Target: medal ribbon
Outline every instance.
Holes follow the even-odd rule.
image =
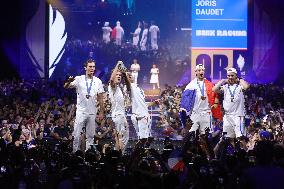
[[[202,96],[205,97],[204,90],[204,80],[203,82],[202,89],[198,81],[197,82],[198,86],[200,90]]]
[[[233,93],[231,90],[229,84],[228,87],[230,94],[231,98],[234,98],[235,93],[236,89],[238,86],[239,85],[236,85],[233,91]]]
[[[88,96],[90,96],[90,92],[92,87],[93,81],[93,77],[90,84],[90,88],[88,85],[87,76],[85,78],[86,83],[87,91]]]

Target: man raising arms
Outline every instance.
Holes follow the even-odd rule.
[[[238,138],[245,135],[244,123],[245,109],[245,101],[243,92],[249,88],[249,84],[244,80],[240,78],[237,77],[237,72],[235,68],[228,68],[227,71],[227,79],[223,79],[218,82],[213,88],[212,90],[215,92],[220,92],[224,93],[223,108],[224,108],[223,125],[223,132],[227,133],[227,137],[232,139],[234,138]]]

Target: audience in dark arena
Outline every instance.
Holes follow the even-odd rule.
[[[171,189],[284,189],[284,94],[283,65],[284,55],[281,51],[284,47],[283,0],[268,0],[238,1],[239,5],[246,4],[247,13],[244,19],[224,17],[223,21],[244,22],[245,34],[244,47],[219,48],[214,45],[205,48],[194,45],[194,36],[198,30],[207,35],[207,31],[212,32],[218,41],[225,36],[215,36],[219,28],[207,30],[194,28],[193,4],[198,3],[205,5],[196,7],[213,12],[224,9],[212,0],[184,1],[160,0],[70,0],[48,1],[37,0],[33,1],[3,1],[2,30],[0,36],[1,55],[0,60],[0,189],[9,189]],[[223,132],[224,119],[210,118],[210,131],[206,128],[190,132],[194,123],[190,118],[191,111],[184,112],[182,100],[186,86],[195,75],[197,64],[206,69],[202,77],[213,83],[204,90],[205,80],[197,86],[203,94],[199,101],[209,99],[204,92],[213,92],[213,85],[226,77],[225,72],[232,67],[236,68],[236,80],[248,80],[250,87],[246,90],[240,89],[246,113],[238,116],[244,119],[246,133],[238,138],[230,138],[227,132]],[[76,135],[78,149],[74,150],[74,128],[77,122],[75,118],[78,111],[78,90],[64,86],[67,79],[82,75],[82,86],[87,88],[88,94],[82,96],[89,100],[91,94],[83,63],[89,60],[92,65],[92,73],[102,81],[99,94],[103,96],[103,107],[94,100],[91,105],[99,111],[95,113],[85,112],[93,118],[91,122],[86,117]],[[107,93],[109,84],[114,93],[121,90],[119,108],[123,107],[123,124],[129,126],[129,136],[125,145],[121,149],[120,138],[126,135],[117,132],[117,124],[112,120],[122,114],[112,115],[111,93]],[[140,65],[137,85],[131,85],[130,67],[135,58]],[[150,71],[153,64],[157,65],[159,72],[159,87],[153,89],[150,83]],[[132,123],[147,119],[147,136],[139,137],[139,127]],[[222,104],[225,95],[220,92],[214,100],[213,105],[218,104],[223,116],[225,111]],[[134,114],[133,101],[136,96],[138,110],[142,104],[147,114]],[[123,28],[124,32],[118,43],[116,22]],[[155,24],[160,29],[151,39],[150,26]],[[88,141],[87,122],[92,126],[94,133]],[[215,14],[212,23],[222,26],[221,30],[230,31],[214,19],[222,18]],[[138,41],[133,40],[136,29],[141,30]],[[111,27],[112,32],[103,33],[102,27]],[[60,48],[51,57],[56,46],[52,41],[59,44]],[[144,30],[145,44],[136,43],[141,40]],[[60,32],[56,32],[52,26],[55,22]],[[231,3],[229,7],[240,12],[240,7],[235,8]],[[112,81],[111,76],[117,66],[115,77]],[[51,40],[53,31],[58,38]],[[214,36],[203,36],[206,40]],[[145,30],[150,30],[147,38]],[[132,93],[135,86],[136,94]]]
[[[56,81],[48,82],[44,80],[14,80],[0,82],[0,104],[1,138],[0,143],[1,187],[8,188],[160,188],[280,188],[284,186],[283,179],[284,171],[283,122],[284,111],[283,102],[283,88],[272,85],[265,85],[253,84],[245,94],[247,111],[246,124],[248,136],[232,144],[222,133],[222,120],[214,120],[214,134],[206,133],[205,140],[194,133],[188,133],[192,123],[188,121],[186,127],[182,129],[178,116],[182,87],[176,87],[166,86],[160,97],[160,101],[158,109],[160,116],[153,119],[152,128],[153,135],[163,137],[163,143],[156,147],[150,142],[142,145],[138,143],[122,153],[116,150],[116,141],[113,135],[113,124],[108,114],[109,108],[107,94],[105,98],[106,116],[104,120],[100,122],[95,134],[95,145],[89,150],[72,153],[72,132],[75,114],[75,99],[74,92],[63,89],[63,81]],[[131,137],[135,138],[135,134],[131,133]],[[81,138],[84,140],[84,133]]]

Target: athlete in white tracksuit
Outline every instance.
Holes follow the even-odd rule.
[[[141,40],[140,43],[140,47],[141,51],[146,51],[147,47],[146,48],[148,37],[148,30],[149,32],[148,28],[148,24],[146,23],[144,23],[144,28],[142,34]]]
[[[116,45],[122,46],[121,45],[122,43],[122,39],[124,35],[124,30],[121,26],[119,21],[117,21],[115,29],[116,29],[116,37],[115,41]]]
[[[138,84],[137,83],[138,77],[138,73],[140,70],[140,65],[138,63],[137,59],[135,59],[134,58],[133,63],[130,68],[130,69],[132,72],[132,76],[134,80],[134,83]]]
[[[159,27],[155,25],[154,20],[153,22],[152,20],[151,25],[149,29],[151,41],[151,49],[154,50],[158,50],[158,42],[157,44],[158,38],[158,33],[160,32]]]
[[[120,87],[121,82],[122,78],[122,72],[118,70],[116,65],[116,67],[113,72],[111,77],[111,81],[108,87],[109,98],[111,103],[111,115],[118,135],[119,145],[120,150],[124,151],[129,139],[129,126],[127,122],[126,116],[125,105],[126,91],[124,91],[124,87]]]
[[[133,46],[137,48],[138,48],[139,41],[140,37],[141,29],[141,22],[138,22],[138,25],[134,32],[135,33],[131,33],[133,36]]]
[[[109,26],[109,22],[105,22],[104,27],[102,27],[103,33],[103,39],[104,43],[109,43],[110,41],[110,35],[112,31],[111,27]]]
[[[209,128],[209,132],[213,132],[212,119],[212,115],[211,108],[209,104],[207,94],[207,90],[205,86],[204,72],[205,70],[204,66],[202,64],[198,64],[195,69],[196,77],[196,78],[191,81],[186,87],[185,90],[195,90],[196,92],[195,98],[194,100],[194,104],[190,118],[192,120],[193,124],[189,132],[195,131],[195,133],[198,129],[200,134],[205,134],[207,128],[208,130]]]
[[[88,60],[85,64],[86,75],[77,76],[74,78],[70,77],[64,85],[65,88],[75,88],[77,95],[76,115],[74,127],[74,130],[72,134],[74,138],[73,143],[73,153],[80,149],[81,144],[80,137],[84,126],[86,129],[86,150],[89,149],[94,142],[94,138],[95,130],[97,125],[95,120],[97,115],[97,101],[99,101],[100,108],[101,108],[99,117],[102,118],[103,109],[103,98],[102,94],[104,91],[103,86],[101,80],[93,75],[95,70],[95,62],[92,60]]]
[[[226,137],[233,138],[238,138],[246,135],[245,126],[244,128],[245,106],[245,101],[243,91],[247,90],[249,88],[249,84],[244,80],[237,77],[237,73],[236,69],[232,68],[228,68],[230,69],[227,69],[227,79],[224,79],[220,81],[214,86],[212,90],[216,92],[220,91],[224,93],[223,108],[224,108],[223,127],[223,132],[227,133]]]
[[[132,114],[131,119],[137,134],[139,140],[140,139],[146,139],[150,137],[151,135],[150,130],[151,132],[151,119],[150,115],[148,111],[148,107],[145,101],[144,91],[140,88],[138,87],[136,83],[131,83],[131,90],[132,110]]]

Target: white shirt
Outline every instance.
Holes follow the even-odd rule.
[[[133,38],[133,44],[136,45],[137,45],[139,41],[139,36],[140,38],[139,34],[140,36],[141,28],[139,27],[135,30]]]
[[[230,115],[243,116],[245,115],[245,103],[243,91],[243,87],[242,86],[237,84],[231,85],[226,84],[222,86],[222,90],[224,91],[224,96],[223,105],[225,113],[226,114]],[[231,93],[234,93],[234,95],[233,102],[231,102],[231,98]],[[230,94],[229,88],[231,91],[231,92]],[[234,92],[234,91],[235,89],[235,94]]]
[[[104,26],[103,28],[102,26],[103,34],[103,38],[109,38],[110,36],[111,31],[112,33],[112,29],[108,26]]]
[[[120,26],[116,26],[116,37],[117,39],[121,39],[123,37],[124,33],[124,31],[122,27]]]
[[[77,111],[89,114],[95,114],[96,116],[97,110],[97,95],[104,92],[103,84],[102,83],[100,79],[94,76],[93,77],[93,82],[92,79],[87,79],[85,74],[80,76],[76,76],[74,81],[70,83],[70,88],[76,88],[77,98],[77,103],[76,108],[77,106]],[[88,95],[87,86],[87,84],[90,89],[90,97],[86,99],[86,95]]]
[[[137,72],[140,70],[140,65],[138,64],[132,64],[130,69],[132,70],[130,71]]]
[[[111,104],[112,116],[115,117],[117,115],[124,115],[125,113],[124,97],[120,87],[116,87],[115,93],[109,84],[108,89],[109,94],[109,98],[111,102]]]
[[[197,78],[195,78],[186,86],[185,90],[189,89],[190,90],[196,90],[196,94],[195,99],[193,110],[194,113],[206,113],[211,112],[211,110],[209,106],[207,94],[205,85],[204,80],[202,81],[198,81]],[[204,100],[201,99],[202,95],[201,90],[203,87],[204,85],[204,96],[207,98]],[[198,85],[199,82],[199,87]]]
[[[155,25],[151,25],[153,26],[150,26],[149,31],[152,39],[153,38],[157,38],[157,34],[159,31],[159,27]]]
[[[148,30],[146,27],[143,31],[142,36],[141,38],[142,42],[146,43],[148,34]]]
[[[135,83],[131,83],[132,107],[132,113],[138,115],[140,117],[149,116],[148,108],[145,101],[144,91],[140,88]]]
[[[151,69],[150,73],[153,74],[159,74],[159,69],[157,68],[151,68]]]

